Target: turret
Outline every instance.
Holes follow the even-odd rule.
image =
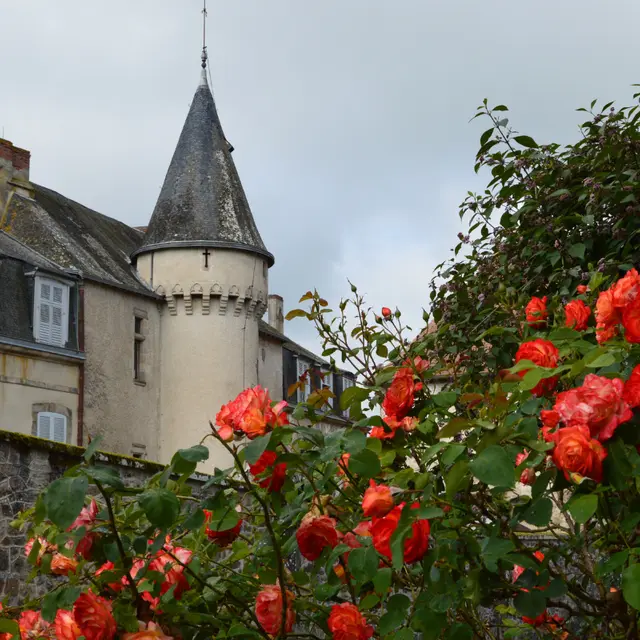
[[[132,255],[140,275],[164,300],[164,312],[161,318],[161,404],[160,445],[162,459],[165,463],[176,450],[199,443],[209,431],[209,425],[222,405],[235,397],[242,389],[257,384],[258,322],[266,309],[268,297],[268,269],[275,261],[261,239],[231,155],[232,149],[223,132],[204,68],[202,75],[142,244]],[[223,466],[229,462],[223,449],[209,438],[211,465]]]

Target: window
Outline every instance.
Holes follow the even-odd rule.
[[[61,414],[49,412],[39,412],[37,415],[37,436],[43,438],[59,442],[67,442],[67,431],[68,425],[66,416]]]
[[[342,378],[342,390],[343,392],[347,389],[355,386],[355,382],[353,378],[344,376]],[[349,417],[349,409],[342,411],[342,415],[347,418]]]
[[[64,347],[68,340],[69,318],[69,285],[51,279],[36,277],[35,282],[34,329],[34,336],[37,342],[60,347]]]
[[[144,332],[144,319],[140,316],[135,316],[134,319],[133,370],[134,379],[137,383],[144,384],[145,380],[143,368],[143,344],[145,339]]]
[[[305,402],[311,394],[311,372],[310,370],[311,364],[299,358],[297,360],[297,372],[299,381],[303,377],[304,386],[298,389],[298,402]]]
[[[333,393],[335,393],[334,389],[333,378],[333,374],[329,371],[323,371],[322,388],[327,388]],[[334,407],[334,398],[330,397],[328,400],[328,407]]]

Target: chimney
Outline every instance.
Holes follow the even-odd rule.
[[[30,151],[14,146],[10,141],[0,138],[0,217],[12,193],[14,192],[27,197],[33,197],[33,188],[29,180],[30,156]]]
[[[284,324],[283,301],[283,297],[273,294],[268,296],[268,324],[281,333],[284,334]]]

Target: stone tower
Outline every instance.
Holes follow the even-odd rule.
[[[266,308],[268,297],[268,269],[275,261],[261,239],[231,155],[232,149],[224,135],[204,69],[142,245],[132,256],[140,275],[166,302],[161,318],[161,389],[160,450],[162,461],[168,461],[175,450],[198,444],[209,431],[208,420],[214,421],[220,406],[234,398],[242,389],[257,384],[258,348],[258,323]],[[217,442],[209,437],[210,461],[206,468],[228,464],[227,454]]]

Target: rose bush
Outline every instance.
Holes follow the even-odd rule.
[[[25,551],[34,574],[51,575],[52,589],[42,598],[6,601],[0,613],[0,633],[30,638],[100,639],[298,638],[344,640],[460,640],[510,638],[637,638],[640,603],[640,422],[635,412],[640,404],[640,279],[632,264],[615,262],[609,241],[575,229],[575,216],[601,230],[595,207],[609,222],[623,199],[634,193],[635,174],[602,183],[593,200],[583,196],[585,162],[605,166],[614,160],[595,155],[592,138],[563,155],[555,147],[540,149],[524,136],[514,137],[531,152],[507,152],[500,161],[488,152],[489,136],[483,136],[484,162],[493,157],[494,184],[513,191],[503,227],[474,246],[495,269],[496,292],[487,310],[469,297],[483,273],[464,292],[457,286],[478,255],[450,273],[448,295],[434,296],[435,327],[426,313],[427,328],[413,341],[397,310],[369,311],[357,290],[333,312],[316,292],[302,296],[306,306],[291,313],[316,323],[327,358],[349,362],[360,384],[342,391],[339,401],[351,420],[329,430],[316,428],[330,411],[331,391],[318,389],[296,408],[273,402],[265,388],[246,389],[221,409],[205,435],[234,459],[232,468],[217,470],[195,496],[188,480],[210,453],[204,443],[178,451],[166,469],[138,487],[126,487],[116,470],[94,463],[95,441],[85,453],[85,461],[51,484],[14,525],[29,534]],[[520,229],[526,238],[550,232],[527,218],[534,204],[571,245],[552,260],[541,250],[543,269],[517,275],[481,242],[505,243],[505,256],[524,246],[509,230]],[[603,149],[637,140],[624,113],[604,116]],[[618,243],[623,260],[635,255],[635,245],[625,238]],[[448,320],[468,310],[463,337]],[[514,183],[517,162],[536,185]],[[584,213],[567,214],[566,201],[583,202]],[[480,199],[478,206],[486,213],[490,199]],[[631,156],[621,153],[622,173]]]

